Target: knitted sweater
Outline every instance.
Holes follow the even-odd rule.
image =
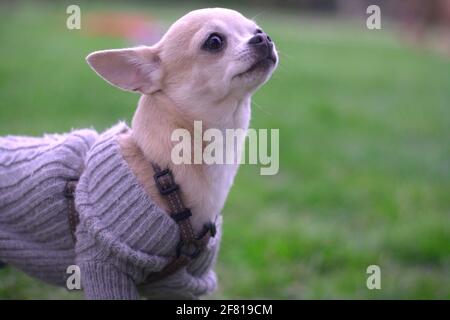
[[[218,231],[215,237],[211,238],[205,250],[186,267],[163,279],[150,283],[145,283],[146,277],[151,273],[159,271],[173,258],[180,235],[177,224],[160,208],[150,198],[138,181],[122,156],[116,135],[130,129],[121,122],[101,135],[92,130],[79,130],[63,135],[49,135],[39,138],[8,136],[0,139],[0,260],[17,267],[29,274],[47,282],[64,286],[67,278],[67,267],[75,264],[80,267],[82,287],[88,299],[137,299],[140,295],[152,298],[195,298],[213,291],[216,286],[216,275],[211,269],[215,262],[220,240],[221,216],[216,221]],[[68,200],[62,194],[68,179],[79,178],[74,201],[81,220],[76,231],[76,244],[72,241],[68,219]]]

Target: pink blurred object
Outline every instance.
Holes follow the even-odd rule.
[[[134,45],[151,45],[157,42],[162,37],[162,29],[158,23],[151,17],[147,15],[129,13],[107,12],[102,12],[100,13],[95,13],[87,14],[85,20],[82,30],[88,34],[96,36],[117,37],[126,39]]]

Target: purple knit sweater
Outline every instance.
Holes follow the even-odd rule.
[[[82,284],[87,299],[137,299],[141,296],[152,298],[195,298],[213,291],[216,286],[216,276],[212,269],[215,263],[221,235],[221,216],[216,221],[218,232],[209,242],[206,249],[186,267],[163,279],[147,284],[143,281],[150,273],[159,271],[173,258],[179,238],[178,225],[153,202],[138,181],[122,156],[116,135],[130,129],[125,124],[120,123],[100,135],[92,130],[79,130],[63,135],[47,135],[41,138],[9,136],[0,138],[0,260],[17,267],[29,274],[52,284],[65,285],[67,276],[66,272],[67,266],[76,264],[80,267]],[[63,192],[67,179],[79,178],[75,202],[81,220],[76,232],[77,244],[72,241],[68,220],[68,200],[64,197]]]

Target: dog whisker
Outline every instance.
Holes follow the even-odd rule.
[[[265,109],[255,101],[253,99],[252,104],[254,105],[259,109],[265,113],[270,116],[274,115]]]
[[[265,12],[261,12],[257,14],[250,19],[251,20],[255,22],[256,24],[256,18],[257,18]]]

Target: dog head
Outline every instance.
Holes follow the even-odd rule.
[[[87,58],[89,65],[105,80],[121,89],[138,92],[147,95],[161,91],[169,97],[178,105],[190,107],[200,104],[214,105],[229,99],[241,99],[248,96],[269,79],[278,62],[278,56],[273,41],[255,22],[246,18],[238,12],[227,9],[214,8],[192,11],[175,22],[159,42],[150,47],[141,47],[93,52]]]

